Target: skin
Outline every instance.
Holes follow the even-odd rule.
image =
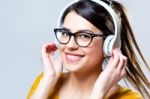
[[[113,54],[110,59],[107,67],[103,72],[102,69],[102,63],[104,58],[104,54],[102,49],[103,47],[103,39],[96,36],[88,47],[79,47],[75,42],[73,37],[72,36],[68,44],[64,45],[60,45],[59,50],[60,48],[61,58],[60,60],[55,60],[53,57],[54,53],[57,49],[55,44],[53,42],[45,44],[42,48],[42,58],[44,70],[44,74],[42,79],[32,97],[32,99],[46,99],[55,85],[62,71],[62,66],[63,66],[69,71],[65,76],[64,80],[59,91],[59,98],[62,99],[103,99],[113,94],[118,91],[121,87],[118,87],[117,82],[122,79],[125,75],[126,74],[125,70],[127,59],[124,55],[121,54],[119,49],[117,48],[113,50]],[[93,32],[93,33],[97,33],[102,34],[102,32],[82,17],[78,15],[74,12],[69,12],[65,18],[63,26],[64,27],[68,29],[72,32],[75,32],[80,30],[87,29]]]

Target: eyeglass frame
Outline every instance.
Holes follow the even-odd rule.
[[[61,44],[68,44],[72,36],[73,36],[76,44],[80,47],[86,47],[90,45],[94,37],[103,37],[104,40],[108,35],[106,34],[97,34],[89,30],[80,30],[76,32],[71,32],[67,29],[63,28],[54,28],[55,38],[56,36],[57,41]],[[76,39],[76,36],[78,33],[83,34],[79,32],[82,32],[86,34],[89,34],[91,36],[91,40],[90,40],[89,44],[85,45],[87,46],[82,46],[79,44],[78,43]],[[62,43],[58,38],[57,35],[57,31],[62,31],[63,30],[67,32],[68,32],[69,36],[69,38],[67,42],[66,43]],[[88,31],[88,32],[87,33],[87,31]]]

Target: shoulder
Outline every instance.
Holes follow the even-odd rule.
[[[121,88],[117,93],[108,98],[109,99],[143,99],[141,95],[139,93],[128,88]]]
[[[39,74],[35,79],[29,90],[27,97],[27,99],[31,99],[30,98],[37,88],[43,76],[43,72]],[[63,79],[64,74],[63,72],[60,76],[60,77],[57,82],[55,88],[54,87],[53,92],[57,91],[60,86]]]
[[[31,95],[33,94],[35,90],[38,86],[40,81],[43,76],[43,73],[40,73],[36,78],[33,83],[28,93],[27,98],[28,99],[30,99]]]

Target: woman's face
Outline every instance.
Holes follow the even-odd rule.
[[[76,44],[73,36],[72,36],[68,44],[61,44],[60,46],[60,50],[63,62],[63,66],[69,71],[74,72],[80,71],[93,70],[98,68],[102,68],[99,66],[101,66],[103,59],[103,38],[101,37],[94,37],[92,41],[89,46],[85,47],[80,47]],[[69,29],[72,33],[76,32],[80,30],[87,30],[91,31],[96,34],[101,34],[103,33],[88,21],[74,12],[71,12],[66,15],[63,25],[63,27]]]

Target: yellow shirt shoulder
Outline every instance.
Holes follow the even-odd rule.
[[[141,95],[140,94],[136,92],[131,90],[132,89],[127,88],[123,87],[125,88],[121,88],[120,91],[119,91],[115,94],[108,98],[106,99],[143,99]]]
[[[43,73],[41,73],[35,80],[30,88],[29,93],[28,91],[27,99],[31,99],[30,98],[38,86],[40,81],[43,76]]]

